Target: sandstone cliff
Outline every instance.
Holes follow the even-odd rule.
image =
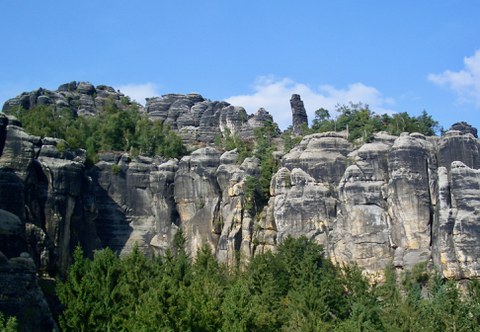
[[[330,258],[338,264],[354,262],[367,272],[377,274],[389,265],[404,269],[421,262],[431,262],[445,277],[460,280],[480,277],[480,225],[478,217],[480,213],[480,143],[470,129],[448,131],[443,137],[428,137],[415,133],[392,136],[381,132],[376,134],[371,142],[358,146],[349,142],[343,133],[332,132],[305,136],[296,147],[277,156],[279,167],[270,184],[270,198],[263,210],[253,215],[247,205],[245,189],[247,176],[259,176],[259,160],[249,157],[240,163],[238,151],[221,151],[212,144],[216,135],[234,133],[247,139],[253,137],[253,129],[273,119],[263,108],[253,115],[247,115],[243,108],[207,100],[198,94],[166,96],[148,99],[145,109],[150,118],[167,121],[195,151],[179,160],[161,158],[133,157],[126,153],[102,153],[96,166],[86,169],[84,150],[73,151],[58,149],[59,139],[30,136],[14,118],[0,116],[0,214],[2,230],[0,234],[0,272],[15,262],[15,258],[23,254],[27,273],[33,263],[41,274],[50,275],[64,272],[69,263],[72,250],[79,243],[87,253],[107,245],[121,254],[129,252],[136,243],[147,255],[153,256],[168,249],[178,228],[184,231],[188,249],[193,256],[204,245],[210,246],[220,261],[233,265],[239,261],[246,262],[254,255],[270,250],[288,236],[306,236],[323,245]],[[79,113],[95,113],[101,100],[104,92],[118,96],[113,89],[74,83],[51,93],[44,90],[22,95],[6,103],[4,109],[18,105],[29,106],[36,103],[72,104],[72,100],[79,100]],[[0,311],[9,304],[0,301]]]

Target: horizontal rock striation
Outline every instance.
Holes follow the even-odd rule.
[[[120,108],[125,108],[132,104],[129,98],[119,91],[115,90],[114,88],[103,85],[94,86],[87,82],[77,82],[73,81],[62,85],[55,91],[42,88],[29,92],[25,92],[14,98],[7,100],[3,106],[2,111],[4,112],[19,107],[26,109],[31,109],[37,106],[52,106],[58,109],[69,109],[74,115],[87,116],[94,115],[103,110],[109,103],[114,104]]]
[[[378,132],[368,144],[354,145],[347,140],[345,133],[330,132],[305,136],[299,144],[285,153],[275,155],[280,166],[270,182],[270,197],[264,209],[252,209],[247,187],[249,177],[258,178],[261,169],[260,160],[253,158],[239,159],[238,150],[224,151],[211,144],[218,136],[235,135],[251,141],[254,130],[273,120],[264,108],[249,116],[244,109],[221,102],[212,102],[197,94],[171,95],[148,99],[145,109],[150,118],[166,122],[179,133],[194,151],[181,159],[150,158],[111,152],[102,153],[97,164],[87,169],[85,165],[85,151],[64,149],[66,142],[53,138],[40,138],[26,133],[15,118],[0,115],[0,262],[0,281],[10,278],[2,275],[3,267],[13,265],[21,280],[37,277],[31,274],[32,265],[41,276],[53,276],[66,270],[74,248],[80,244],[89,256],[95,249],[110,247],[120,254],[127,254],[136,246],[147,255],[154,256],[171,248],[176,233],[181,229],[185,235],[187,251],[193,256],[204,246],[210,247],[220,261],[232,266],[247,262],[255,255],[274,250],[288,236],[305,236],[324,246],[326,254],[337,264],[355,263],[370,275],[380,275],[387,266],[408,269],[421,262],[430,262],[447,278],[460,280],[480,278],[480,154],[480,143],[475,136],[476,130],[463,124],[439,137],[427,137],[418,133],[403,133],[399,137]],[[69,83],[53,93],[45,90],[24,94],[7,102],[4,108],[52,103],[72,106],[72,100],[79,100],[82,114],[96,113],[101,102],[96,98],[122,98],[113,89],[81,83]],[[16,293],[23,302],[20,286],[14,290],[6,288],[12,299]]]
[[[260,109],[254,114],[248,115],[243,107],[236,107],[222,101],[212,101],[205,99],[200,95],[196,94],[180,95],[182,94],[168,94],[160,97],[148,98],[145,107],[147,113],[150,119],[163,121],[177,131],[186,145],[191,147],[200,142],[205,143],[213,143],[217,137],[224,137],[228,135],[237,135],[244,139],[252,139],[254,136],[254,129],[262,126],[266,121],[273,122],[272,116],[265,109]]]

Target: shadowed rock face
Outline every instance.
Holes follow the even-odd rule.
[[[45,332],[58,331],[58,328],[54,320],[44,295],[38,283],[37,270],[33,260],[25,253],[20,257],[14,257],[9,259],[0,251],[0,311],[9,316],[16,316],[19,323],[20,331],[34,331]]]

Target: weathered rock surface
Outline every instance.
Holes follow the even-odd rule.
[[[444,167],[440,167],[438,171],[438,201],[436,217],[434,222],[433,239],[433,255],[434,261],[444,276],[448,278],[465,279],[478,278],[480,274],[480,259],[479,255],[480,227],[479,219],[480,211],[480,170],[473,169],[458,160],[451,164],[450,172]]]
[[[95,220],[96,229],[103,246],[111,248],[120,253],[128,253],[136,244],[145,254],[152,255],[156,252],[164,252],[171,245],[170,241],[176,231],[178,220],[177,212],[174,207],[173,190],[173,184],[175,173],[178,167],[175,160],[168,161],[142,157],[131,159],[128,154],[112,154],[102,154],[101,159],[89,173],[96,189],[94,194],[96,207],[98,214]]]
[[[477,169],[480,168],[480,141],[470,133],[463,133],[457,130],[452,131],[448,131],[440,140],[438,144],[438,162],[439,166],[449,169],[452,162],[455,161],[461,161],[469,167]]]
[[[187,248],[194,253],[205,245],[209,245],[215,251],[221,227],[220,223],[219,212],[221,192],[217,182],[215,173],[220,163],[221,152],[212,148],[203,148],[193,152],[190,156],[184,157],[179,163],[179,168],[175,175],[175,183],[174,196],[177,209],[180,219],[180,224],[184,232],[187,242]]]
[[[343,175],[348,164],[347,156],[353,149],[352,145],[346,139],[343,134],[339,133],[328,132],[324,133],[305,136],[299,144],[283,157],[283,165],[289,169],[300,168],[310,175],[316,180],[334,186],[338,185],[340,180]]]
[[[472,126],[469,124],[463,121],[462,122],[458,122],[452,125],[450,129],[450,131],[454,131],[458,130],[459,131],[463,134],[467,134],[468,133],[472,134],[475,138],[479,138],[478,137],[477,129]]]
[[[293,133],[297,134],[301,133],[303,127],[308,126],[308,118],[303,102],[298,94],[293,94],[291,97],[290,102],[292,113],[292,121]]]
[[[24,223],[14,214],[4,210],[0,210],[0,251],[7,257],[15,257],[19,256],[22,252],[26,252],[27,247],[26,244],[26,236]]]
[[[7,260],[1,251],[0,254],[0,311],[9,316],[16,316],[19,323],[20,331],[33,331],[46,332],[57,331],[58,328],[53,318],[47,302],[38,282],[36,274],[37,269],[33,261],[26,252],[18,257],[14,257]]]
[[[179,160],[167,160],[160,158],[134,157],[124,153],[103,153],[95,166],[86,170],[84,150],[57,149],[57,145],[67,143],[54,138],[40,138],[25,133],[16,119],[0,115],[0,252],[0,283],[11,277],[2,275],[3,267],[12,266],[19,279],[35,283],[31,267],[41,275],[64,273],[75,245],[80,244],[88,255],[98,248],[109,246],[120,254],[127,254],[136,245],[150,257],[171,248],[175,233],[181,228],[186,238],[187,249],[193,257],[202,246],[209,246],[220,261],[232,265],[248,261],[255,255],[274,250],[288,236],[306,236],[323,245],[327,255],[339,264],[354,262],[368,273],[379,274],[389,265],[405,270],[420,262],[432,262],[444,276],[453,279],[480,278],[480,144],[472,128],[465,126],[449,131],[442,137],[428,137],[415,133],[393,136],[378,132],[370,143],[355,146],[347,140],[345,134],[332,132],[305,136],[300,143],[286,154],[275,154],[280,166],[270,184],[270,198],[263,210],[250,208],[246,196],[247,176],[260,176],[260,160],[248,157],[240,164],[237,151],[220,151],[210,144],[220,135],[237,135],[248,140],[254,138],[254,129],[274,120],[263,108],[253,115],[247,115],[244,109],[221,102],[212,102],[197,94],[169,95],[147,100],[146,112],[153,119],[159,119],[171,125],[195,151]],[[112,88],[81,83],[69,83],[52,92],[41,90],[20,96],[8,102],[4,108],[53,103],[69,108],[77,101],[82,114],[95,113],[102,100],[111,100]],[[22,300],[43,307],[36,296],[18,295],[18,302],[13,301],[14,292],[22,291],[22,281],[16,289],[6,287],[8,305],[18,312]],[[26,250],[31,258],[19,264],[14,258]],[[49,315],[44,309],[39,309],[40,315]]]
[[[382,269],[392,262],[392,257],[394,250],[391,232],[391,218],[388,212],[387,192],[388,184],[388,151],[392,148],[393,140],[382,140],[378,139],[372,143],[366,144],[350,154],[353,164],[347,168],[338,187],[340,207],[331,234],[329,249],[334,259],[337,263],[355,262],[369,272],[373,273]]]
[[[51,274],[58,269],[63,272],[68,264],[73,247],[79,243],[89,252],[100,247],[108,246],[120,253],[127,253],[136,245],[148,255],[158,254],[170,247],[175,233],[181,227],[187,239],[187,247],[192,255],[204,245],[210,246],[220,260],[234,265],[239,257],[246,262],[254,255],[273,249],[287,236],[307,236],[324,245],[328,254],[339,264],[354,262],[369,272],[376,273],[391,264],[399,268],[409,268],[419,262],[433,260],[446,276],[454,278],[478,277],[475,246],[459,245],[466,237],[458,230],[466,224],[471,230],[476,228],[474,217],[479,209],[474,198],[477,188],[467,186],[476,181],[473,173],[459,170],[480,168],[479,141],[471,134],[472,130],[451,130],[440,138],[427,138],[420,134],[402,134],[399,138],[378,132],[372,142],[358,147],[353,146],[342,133],[325,133],[306,136],[296,147],[280,158],[281,167],[271,181],[270,200],[264,210],[254,217],[246,207],[244,184],[247,176],[259,176],[258,160],[248,158],[239,166],[236,151],[223,152],[210,147],[201,148],[179,161],[140,157],[132,158],[127,154],[105,153],[98,164],[87,172],[84,166],[85,154],[81,151],[65,151],[61,153],[55,148],[59,140],[28,135],[10,118],[2,117],[0,124],[3,151],[0,160],[0,207],[17,216],[24,225],[28,249],[40,271]],[[212,102],[196,94],[185,95],[168,95],[147,100],[147,111],[150,117],[165,121],[178,131],[188,130],[196,133],[192,142],[201,139],[212,141],[218,133],[237,134],[245,138],[251,137],[254,129],[274,119],[263,109],[248,117],[243,109],[220,102]],[[72,84],[61,87],[58,91],[94,96],[99,89],[87,84]],[[463,187],[471,193],[467,196],[460,194]],[[459,160],[465,167],[452,167]]]
[[[243,107],[236,107],[222,101],[210,101],[197,94],[179,95],[181,94],[170,94],[147,99],[145,109],[150,119],[163,121],[171,126],[171,128],[177,131],[182,138],[183,142],[189,147],[193,147],[200,142],[205,143],[213,143],[216,138],[228,135],[237,135],[245,139],[250,139],[254,137],[254,129],[262,126],[267,121],[274,122],[272,117],[266,110],[261,109],[256,113],[252,115],[248,115]]]
[[[57,90],[53,91],[41,88],[30,92],[25,92],[16,97],[6,101],[2,108],[3,112],[19,107],[26,109],[30,109],[36,106],[47,105],[53,106],[57,109],[67,109],[76,115],[93,115],[104,109],[108,103],[112,103],[121,108],[129,106],[131,103],[128,97],[112,88],[104,85],[99,85],[95,87],[91,84],[87,82],[72,82],[61,85]]]

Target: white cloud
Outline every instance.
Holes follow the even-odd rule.
[[[248,113],[254,113],[261,107],[265,108],[270,113],[281,128],[285,128],[291,125],[291,110],[289,101],[292,94],[299,94],[303,100],[310,122],[314,119],[314,111],[322,107],[332,111],[334,110],[336,105],[361,102],[369,105],[371,110],[377,113],[393,113],[388,107],[394,103],[393,99],[383,97],[381,93],[375,88],[359,83],[350,84],[346,89],[338,89],[331,85],[321,85],[316,91],[305,84],[296,82],[288,78],[278,79],[271,77],[259,77],[256,81],[253,87],[254,93],[247,95],[232,96],[225,100],[234,105],[245,107]]]
[[[480,108],[480,50],[477,50],[473,56],[464,58],[464,68],[459,71],[455,71],[447,70],[439,74],[429,74],[427,78],[430,81],[441,86],[446,86],[457,94],[458,100],[463,103],[471,103],[476,107]]]
[[[146,83],[142,84],[128,84],[115,87],[133,100],[134,100],[143,105],[145,104],[145,98],[155,97],[159,95],[156,84],[151,83]]]

